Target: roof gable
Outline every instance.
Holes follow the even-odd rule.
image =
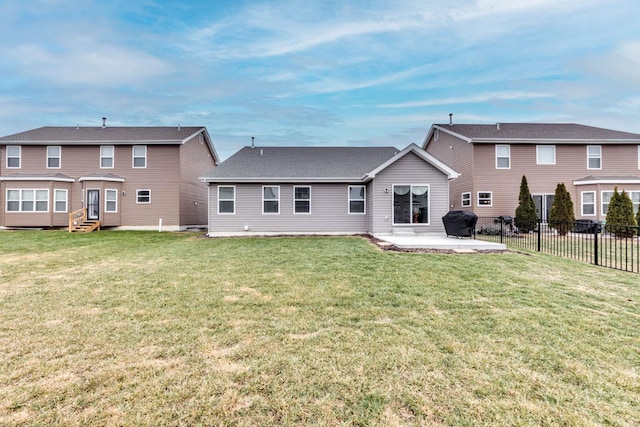
[[[379,173],[409,153],[413,153],[426,162],[430,164],[447,176],[450,179],[458,178],[460,174],[415,144],[411,144],[393,157],[382,164],[367,174],[369,178],[373,178]]]

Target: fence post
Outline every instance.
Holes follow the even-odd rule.
[[[597,225],[595,225],[594,228],[594,259],[593,264],[597,266],[599,265],[599,256],[598,258],[599,250],[598,239],[598,235],[600,231],[599,228],[601,228]]]
[[[542,226],[541,228],[542,221],[543,220],[539,219],[537,221],[537,251],[540,252],[541,250],[541,232]]]
[[[500,243],[503,243],[504,227],[504,218],[500,217]]]

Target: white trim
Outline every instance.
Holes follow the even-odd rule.
[[[68,211],[68,190],[66,189],[60,189],[54,188],[53,191],[53,212],[56,213],[67,213]],[[57,210],[56,206],[57,202],[56,195],[58,192],[63,192],[65,193],[64,200],[65,206],[65,210]]]
[[[511,164],[510,145],[508,144],[496,144],[495,147],[495,168],[499,170],[501,169],[503,170],[507,170],[511,169]],[[498,149],[500,147],[506,147],[508,152],[506,157],[508,162],[508,166],[507,167],[503,167],[499,166],[499,164],[498,160],[501,159],[505,158],[505,156],[499,156]]]
[[[586,147],[587,161],[587,169],[590,170],[601,170],[603,165],[602,146],[600,145],[587,145]],[[590,167],[589,163],[592,158],[594,159],[598,159],[599,161],[600,166],[595,168],[594,167]],[[598,148],[599,152],[598,156],[592,156],[589,152],[590,147],[591,148]]]
[[[117,189],[105,188],[103,209],[105,214],[110,213],[117,213],[118,211],[118,191]],[[113,210],[107,210],[108,204],[110,201],[107,195],[110,191],[111,192],[115,193],[115,209]]]
[[[293,214],[296,215],[310,215],[311,213],[311,200],[312,194],[311,185],[294,185],[293,188]],[[307,199],[296,199],[296,188],[308,188],[309,190],[309,198]],[[308,202],[309,206],[309,208],[308,212],[296,212],[296,202],[298,201],[304,201]]]
[[[606,184],[611,185],[634,184],[640,184],[640,179],[594,179],[590,180],[579,180],[573,181],[573,185],[577,186],[581,185],[585,185]]]
[[[67,182],[74,182],[77,181],[73,178],[68,178],[49,176],[21,176],[17,177],[0,177],[0,181],[44,181]]]
[[[84,177],[82,176],[78,178],[78,182],[87,181],[100,181],[119,182],[125,182],[124,178],[113,177],[101,176],[88,176]]]
[[[46,169],[61,169],[62,146],[58,145],[51,145],[46,147]],[[56,148],[60,151],[58,151],[58,156],[51,156],[49,152],[50,147],[51,148]],[[53,167],[49,166],[49,160],[51,159],[57,159],[58,161],[58,165],[57,167]]]
[[[143,169],[147,168],[147,145],[132,145],[131,154],[132,152],[132,168],[135,169]],[[137,156],[135,155],[135,151],[136,147],[142,147],[144,150],[144,155],[142,156]],[[135,163],[135,159],[138,158],[143,158],[144,160],[144,166],[136,166]]]
[[[115,166],[115,146],[113,145],[101,145],[99,149],[99,168],[102,169],[113,169]],[[103,148],[111,148],[112,152],[112,156],[103,156],[103,151],[102,153]],[[111,166],[102,166],[102,159],[105,158],[111,158]]]
[[[412,143],[392,157],[370,172],[365,175],[363,181],[365,182],[375,177],[379,173],[406,155],[407,153],[412,152],[423,160],[442,172],[442,173],[446,174],[449,180],[457,178],[461,175],[460,174],[415,144]]]
[[[640,145],[637,146],[638,152],[638,169],[640,169]]]
[[[21,169],[21,145],[6,145],[6,169]],[[9,159],[11,158],[15,158],[18,157],[18,161],[19,165],[17,167],[15,166],[9,166]],[[9,157],[9,149],[16,147],[17,147],[18,151],[19,151],[17,156],[13,155]]]
[[[547,144],[543,145],[536,145],[536,165],[555,165],[556,163],[556,146],[554,145],[550,145]],[[540,162],[539,149],[542,148],[547,148],[549,147],[553,148],[553,162],[551,163],[542,163]]]
[[[279,185],[263,185],[262,188],[262,214],[265,215],[279,215],[280,213],[280,208],[281,190]],[[265,199],[264,195],[265,188],[269,187],[267,188],[273,188],[273,187],[277,188],[277,199]],[[269,202],[277,201],[277,212],[265,212],[264,208],[266,200],[267,201],[271,201]]]
[[[431,193],[430,184],[419,184],[392,184],[391,194],[392,221],[392,225],[401,227],[406,226],[427,226],[431,225],[430,219],[431,213]],[[395,212],[395,207],[394,198],[395,192],[394,188],[397,186],[409,186],[409,192],[412,196],[413,192],[413,187],[427,187],[427,222],[425,223],[416,222],[400,223],[396,223]],[[413,197],[410,197],[410,219],[412,219],[413,213]]]
[[[359,184],[355,185],[348,185],[347,198],[347,215],[366,215],[367,195],[366,185]],[[362,187],[364,191],[364,195],[362,199],[351,199],[351,187]],[[363,212],[351,212],[351,201],[358,202],[363,201]]]
[[[604,205],[605,207],[604,198],[604,194],[606,193],[610,193],[611,195],[607,204],[607,210],[610,203],[610,199],[613,195],[614,194],[614,190],[601,190],[600,207],[601,215],[606,217],[606,212],[604,212]]]
[[[491,191],[477,191],[477,198],[476,196],[477,203],[476,207],[492,207],[493,205],[493,192]],[[490,203],[488,204],[480,204],[481,199],[480,194],[488,194],[490,195],[489,199]],[[486,200],[488,198],[482,198]]]
[[[218,185],[217,188],[217,212],[215,212],[219,215],[234,215],[236,212],[236,186],[232,185]],[[220,189],[221,187],[228,188],[233,188],[233,199],[221,199],[220,196]],[[220,212],[220,202],[223,201],[232,201],[233,203],[233,211],[231,212]]]
[[[148,189],[136,189],[136,204],[151,204],[151,190],[147,188]],[[148,192],[148,197],[149,200],[145,202],[143,202],[139,201],[140,195],[138,194],[142,191],[144,191]],[[146,197],[147,197],[147,196],[143,196]]]
[[[581,192],[581,216],[596,216],[597,214],[597,208],[596,191],[591,190],[589,191],[585,191]],[[593,204],[593,213],[591,214],[585,213],[584,207],[585,205],[585,194],[592,194],[593,196],[593,202],[588,204]]]

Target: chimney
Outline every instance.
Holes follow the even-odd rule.
[[[103,121],[102,125],[102,129],[105,129],[106,127],[106,122],[107,118],[105,117],[103,117],[102,120]]]
[[[452,125],[453,123],[453,113],[449,113],[449,124]]]
[[[496,123],[496,128],[499,132],[500,128],[500,123]]]

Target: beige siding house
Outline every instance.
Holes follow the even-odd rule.
[[[69,225],[69,213],[86,208],[87,219],[100,222],[102,227],[114,227],[126,229],[149,229],[180,230],[191,226],[205,227],[207,223],[207,187],[197,178],[219,162],[206,127],[110,127],[103,123],[103,127],[43,127],[0,138],[0,227],[65,227]]]
[[[571,195],[577,219],[605,220],[609,200],[615,187],[630,193],[636,212],[640,206],[640,134],[636,134],[576,124],[512,123],[500,123],[491,125],[465,124],[433,124],[423,144],[424,149],[459,172],[461,176],[450,184],[451,209],[471,210],[481,217],[505,215],[515,216],[522,175],[526,176],[540,219],[546,221],[553,201],[555,189],[558,183],[564,183]]]
[[[449,181],[457,177],[457,173],[413,143],[402,151],[392,147],[245,147],[201,178],[209,184],[209,236],[239,235],[300,234],[388,234],[400,231],[415,233],[444,233],[442,218],[448,210]]]

